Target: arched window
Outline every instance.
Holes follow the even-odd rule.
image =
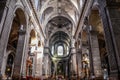
[[[84,6],[83,5],[83,0],[80,0],[80,7]]]
[[[69,49],[67,45],[67,54],[69,54]]]
[[[57,47],[57,50],[58,56],[62,56],[64,51],[63,49],[63,45],[62,47],[61,45]]]
[[[37,10],[38,4],[38,0],[35,0],[35,6]]]

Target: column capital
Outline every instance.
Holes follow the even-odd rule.
[[[44,54],[49,54],[50,52],[49,47],[44,47]]]
[[[82,53],[82,50],[81,49],[77,49],[76,52],[78,53]]]
[[[76,54],[76,50],[75,47],[72,47],[71,49],[71,53],[74,54]]]
[[[75,39],[72,39],[72,47],[75,47]]]

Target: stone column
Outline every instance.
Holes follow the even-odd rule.
[[[71,52],[72,56],[71,57],[72,61],[73,69],[75,76],[77,76],[77,63],[76,58],[77,60],[76,55],[75,42],[74,38],[73,40],[72,38],[72,45]]]
[[[14,61],[14,65],[13,74],[13,78],[20,80],[21,76],[21,70],[22,66],[21,63],[22,65],[22,60],[24,52],[24,48],[25,44],[24,46],[25,40],[25,32],[23,31],[19,31],[19,36],[18,41],[17,48]]]
[[[36,70],[37,74],[36,72],[36,77],[42,77],[42,61],[43,57],[39,57],[41,58],[37,58],[36,66]],[[37,57],[38,56],[42,55],[42,53],[37,53]]]
[[[50,76],[51,72],[51,62],[49,54],[47,57],[47,67],[48,71],[47,69],[47,75]]]
[[[90,38],[90,42],[91,46],[90,44],[91,48],[91,53],[92,51],[91,55],[92,53],[93,62],[94,74],[96,78],[101,78],[102,76],[102,71],[101,64],[100,55],[98,42],[97,33],[95,31],[91,31],[90,36],[89,34]]]
[[[78,77],[82,76],[81,75],[82,67],[82,58],[81,53],[82,55],[81,49],[78,49],[77,51],[77,55],[78,67]]]
[[[71,70],[71,59],[70,61],[71,58],[68,59],[68,65],[67,63],[68,69],[68,74],[67,72],[68,76],[68,80],[70,78]]]
[[[62,63],[63,67],[63,72],[65,79],[66,77],[66,62],[65,59]]]
[[[49,70],[49,76],[51,76],[51,64],[52,66],[50,57],[49,55],[49,66],[48,64]]]
[[[57,71],[57,66],[59,61],[55,60],[54,62],[53,60],[54,66],[54,70],[53,75],[55,78]]]
[[[87,39],[86,44],[88,48],[89,54],[90,68],[90,78],[94,78],[94,66],[93,62],[94,64],[93,59],[92,48],[91,43],[92,39],[91,41],[91,36],[90,29],[91,31],[91,26],[89,26],[89,24],[88,17],[86,17],[84,21],[84,25],[85,23],[84,28],[85,26],[84,30],[86,31],[87,35]],[[88,45],[87,43],[88,41]],[[87,50],[87,49],[86,48],[86,50]]]
[[[33,58],[33,63],[32,72],[32,76],[35,77],[36,71],[37,58],[37,54],[38,53],[34,52],[34,56],[32,56]]]
[[[40,58],[40,61],[39,59],[40,62],[38,62],[40,66],[40,77],[42,77],[42,68],[43,60],[42,62],[43,58],[44,57]]]
[[[29,36],[27,32],[28,30],[26,32],[26,36],[25,49],[24,48],[25,53],[23,57],[23,61],[22,70],[22,76],[21,74],[22,78],[26,78],[26,74],[27,76],[26,71],[26,64],[27,60],[26,62],[28,56],[29,48]]]
[[[68,59],[66,62],[65,72],[65,76],[67,79],[68,75]]]
[[[72,57],[72,61],[73,65],[72,63],[73,67],[73,71],[76,73],[74,74],[77,74],[77,70],[76,57],[76,52],[75,48],[72,48],[71,51]]]
[[[119,43],[120,37],[119,39],[120,34],[120,30],[119,26],[120,20],[119,21],[120,17],[119,13],[120,15],[119,6],[118,8],[116,4],[116,8],[115,5],[108,6],[108,8],[106,8],[105,1],[100,1],[98,0],[99,4],[104,6],[98,6],[99,8],[99,10],[103,24],[104,31],[105,35],[106,44],[108,55],[109,64],[110,70],[110,75],[111,77],[117,79],[115,80],[119,80],[119,78],[118,78],[120,75],[120,61],[119,63],[120,59],[120,55],[119,52],[120,54],[119,49],[120,51]]]
[[[44,47],[44,57],[43,61],[44,59],[44,64],[45,76],[48,77],[49,72],[48,72],[50,67],[48,61],[49,63],[49,48],[48,47]]]
[[[111,28],[111,31],[113,31],[113,35],[112,35],[115,47],[116,48],[114,48],[116,52],[115,57],[117,62],[118,68],[118,70],[119,74],[118,72],[120,78],[120,61],[119,63],[120,59],[120,6],[115,5],[117,6],[111,6],[113,5],[109,6],[108,7],[108,12],[109,20]],[[120,5],[120,3],[118,4]],[[117,4],[117,3],[116,2],[116,4]]]
[[[76,53],[72,53],[72,76],[74,76],[74,78],[77,77],[77,66],[76,57]]]

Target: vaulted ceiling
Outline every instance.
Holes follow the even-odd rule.
[[[40,16],[41,21],[42,19],[41,24],[46,35],[46,37],[49,43],[49,46],[62,44],[64,45],[65,44],[69,46],[70,48],[71,42],[70,44],[71,40],[71,36],[72,36],[75,29],[77,25],[80,14],[80,3],[81,5],[83,0],[82,1],[80,0],[42,0],[42,5],[40,13],[41,17]]]
[[[46,25],[48,22],[48,21],[57,16],[63,16],[67,18],[74,24],[76,24],[77,21],[79,16],[79,10],[78,5],[79,7],[77,0],[46,0],[48,1],[44,1],[44,3],[41,9],[41,17],[43,21],[42,20],[42,25],[43,23],[45,27]]]

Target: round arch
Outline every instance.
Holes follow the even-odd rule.
[[[49,38],[48,43],[49,44],[52,38],[52,36],[53,38],[55,34],[59,32],[63,33],[67,36],[66,40],[70,39],[71,39],[70,35],[68,35],[68,33],[61,31],[57,30],[59,31],[54,32]],[[68,38],[69,39],[67,39],[67,38]]]
[[[27,26],[28,20],[27,22],[28,15],[27,17],[27,12],[23,6],[19,4],[16,4],[14,8],[14,9],[13,13],[10,13],[14,16],[16,16],[16,14],[18,14],[20,21],[21,19],[20,23],[23,24],[24,31],[25,30],[27,30]]]
[[[53,12],[54,8],[51,6],[48,7],[42,12],[40,20],[42,17],[43,22],[45,19],[46,15],[51,14],[49,13]]]
[[[41,11],[42,15],[44,11],[49,7],[53,7],[55,6],[49,3],[51,0],[48,0],[45,4],[45,6],[41,7],[44,9]],[[75,10],[79,12],[77,8],[73,2],[75,1],[72,2],[71,0],[68,2],[70,2],[75,9]],[[47,5],[47,6],[46,7],[46,5]]]
[[[6,49],[6,51],[4,51],[5,53],[3,53],[3,56],[6,56],[7,55],[10,60],[12,59],[13,61],[12,64],[13,64],[14,61],[14,67],[13,66],[11,66],[11,69],[13,69],[14,68],[14,70],[13,70],[13,74],[10,72],[9,77],[11,77],[15,75],[14,73],[18,72],[18,74],[21,73],[15,69],[17,64],[21,65],[22,57],[23,57],[23,53],[25,52],[23,51],[24,47],[20,47],[20,46],[24,46],[24,42],[25,42],[25,32],[26,32],[26,26],[27,26],[27,17],[26,17],[26,14],[23,7],[19,5],[14,6],[14,8],[12,9],[11,14],[9,14],[11,16],[6,19],[11,19],[11,20],[7,20],[5,21],[5,25],[3,30],[3,33],[2,36],[1,36],[3,40],[6,40],[6,42],[4,43],[4,42],[2,44],[4,44],[5,46],[3,46],[3,49]],[[7,52],[8,50],[13,50],[14,47],[14,51],[16,51],[14,52],[14,55],[10,53],[10,54],[6,54],[6,53],[9,53]],[[1,71],[2,74],[5,74],[5,72],[6,70],[4,70],[4,68],[6,67],[6,65],[2,65],[2,68],[1,69],[3,69],[3,70]],[[17,60],[19,55],[19,60],[20,60],[20,63],[17,63],[18,60]],[[8,33],[5,33],[7,29]],[[2,36],[7,36],[5,38],[3,37]],[[4,62],[5,60],[3,60],[3,64],[4,64]],[[8,49],[8,47],[10,48]],[[17,75],[18,77],[19,75]],[[18,68],[21,69],[21,68]],[[6,25],[6,24],[8,24]],[[21,36],[21,35],[23,35]],[[20,39],[20,38],[22,38]],[[2,50],[0,52],[1,52]],[[15,58],[13,59],[13,58]],[[5,32],[4,31],[5,31]],[[10,57],[10,58],[9,57]]]

